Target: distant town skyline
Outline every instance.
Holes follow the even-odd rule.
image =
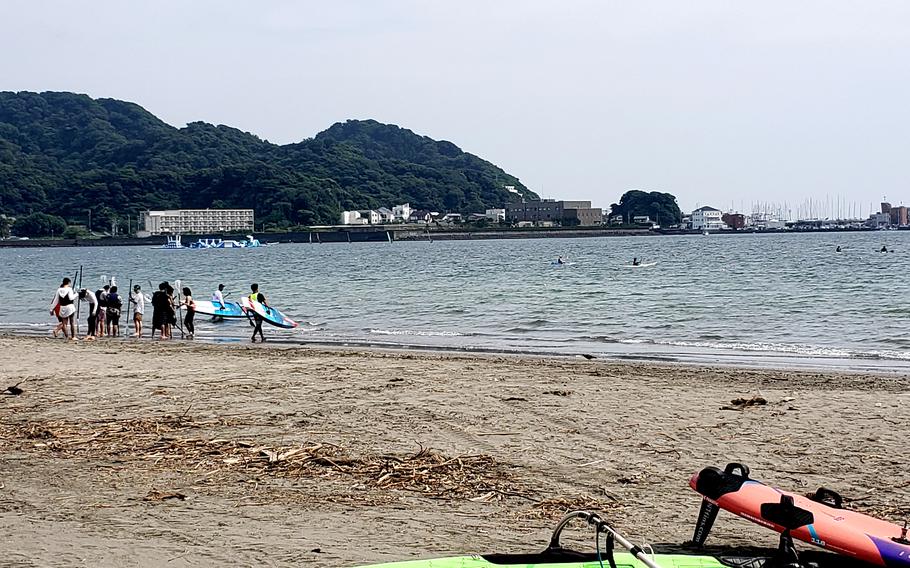
[[[10,56],[0,60],[2,90],[70,91],[133,101],[176,127],[198,120],[236,127],[276,143],[294,143],[347,118],[371,118],[452,142],[515,175],[542,197],[589,200],[605,210],[627,190],[664,191],[676,195],[683,212],[701,205],[750,211],[752,202],[800,204],[810,199],[833,211],[859,205],[864,218],[884,196],[894,205],[910,202],[910,171],[906,166],[910,127],[910,34],[910,4],[899,2],[860,3],[843,1],[792,3],[776,0],[753,5],[712,0],[689,4],[660,1],[628,3],[575,0],[559,3],[534,0],[445,4],[414,0],[314,2],[191,2],[123,3],[101,0],[90,10],[75,2],[6,2],[0,44]]]

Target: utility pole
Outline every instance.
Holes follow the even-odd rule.
[[[90,234],[92,230],[91,228],[92,224],[91,221],[92,215],[92,211],[90,207],[88,210],[88,230]]]

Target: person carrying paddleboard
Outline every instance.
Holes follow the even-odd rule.
[[[73,340],[77,339],[75,332],[75,317],[77,296],[72,289],[70,278],[64,278],[60,286],[54,296],[50,309],[50,314],[57,316],[58,322],[53,331],[54,338],[61,331],[63,331],[64,337]],[[69,325],[70,333],[67,333],[67,324]]]
[[[248,295],[250,301],[258,302],[268,309],[268,305],[265,296],[259,290],[259,286],[256,282],[251,285],[251,294]],[[253,317],[255,325],[251,341],[255,343],[257,331],[261,339],[261,343],[265,341],[262,329],[263,318],[259,315],[253,312]]]

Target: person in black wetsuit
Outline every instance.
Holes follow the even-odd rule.
[[[168,301],[166,291],[167,284],[162,282],[159,286],[157,291],[153,293],[151,300],[153,310],[152,321],[152,337],[154,338],[155,330],[159,331],[159,339],[166,339],[165,326],[166,313],[168,309]]]
[[[185,330],[187,334],[187,339],[193,339],[194,335],[194,321],[196,305],[192,297],[191,289],[187,287],[183,287],[182,292],[184,296],[183,300],[180,305],[186,307],[186,314],[183,321]]]
[[[107,297],[106,304],[106,320],[109,327],[109,336],[114,337],[119,336],[119,323],[122,307],[122,300],[119,295],[117,286],[115,285],[110,287]]]
[[[257,331],[263,343],[265,340],[262,329],[263,318],[259,315],[253,312],[253,322],[250,323],[254,325],[254,329],[251,341],[255,343]],[[257,283],[253,283],[251,286],[251,293],[248,298],[252,301],[258,302],[268,309],[268,305],[265,296],[259,291],[259,287]]]

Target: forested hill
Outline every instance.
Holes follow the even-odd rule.
[[[168,125],[136,104],[62,92],[0,92],[0,213],[15,217],[38,211],[58,215],[72,223],[85,223],[91,208],[95,227],[110,227],[112,220],[153,208],[253,207],[258,221],[274,228],[337,222],[340,210],[374,208],[408,202],[414,207],[444,212],[472,212],[500,206],[519,197],[502,188],[510,184],[529,198],[537,197],[511,175],[449,142],[436,141],[404,129],[370,120],[339,123],[301,143],[279,146],[233,128],[196,122],[179,129]]]

